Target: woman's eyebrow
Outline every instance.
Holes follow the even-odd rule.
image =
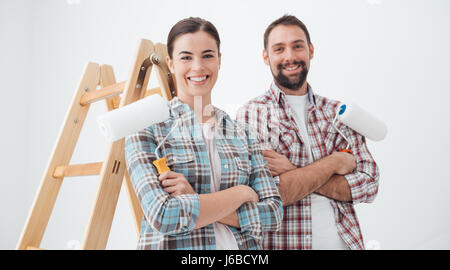
[[[215,53],[215,51],[210,49],[206,49],[208,50],[204,50],[202,53],[202,54],[209,53]],[[179,52],[179,56],[181,54],[187,54],[191,55],[194,53],[187,51],[183,51]]]

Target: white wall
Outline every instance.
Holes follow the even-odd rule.
[[[0,181],[0,249],[14,249],[18,239],[82,71],[88,61],[113,65],[117,81],[126,80],[138,40],[142,38],[165,43],[169,28],[180,19],[190,16],[199,16],[212,21],[218,29],[222,40],[222,68],[213,95],[213,103],[226,110],[233,116],[238,106],[266,89],[271,81],[270,71],[261,58],[263,32],[268,24],[285,13],[294,14],[307,24],[316,50],[308,80],[317,93],[336,99],[353,100],[385,121],[390,126],[387,140],[380,142],[369,142],[369,146],[381,169],[379,195],[373,204],[358,205],[357,209],[366,243],[369,248],[396,249],[450,249],[450,174],[445,165],[450,163],[448,134],[450,130],[448,105],[450,75],[450,34],[449,2],[444,0],[424,1],[389,0],[295,1],[225,1],[213,3],[209,1],[145,1],[77,0],[5,1],[0,2],[0,48],[2,52],[0,71],[3,98],[1,143],[2,151],[0,166],[4,175]],[[70,240],[81,241],[98,185],[98,177],[65,179],[41,246],[51,249],[68,249]],[[98,103],[91,108],[74,155],[71,163],[98,162],[106,156],[106,146],[95,124],[95,117],[106,110],[105,105]],[[126,194],[122,191],[108,244],[109,249],[134,249],[137,239]],[[152,79],[149,87],[156,85],[156,80]]]
[[[30,50],[32,45],[31,29],[32,15],[29,7],[30,1],[0,1],[0,86],[0,91],[3,103],[0,107],[1,124],[0,139],[0,170],[2,174],[0,181],[0,249],[14,248],[19,236],[19,229],[22,225],[27,214],[27,209],[31,200],[29,190],[29,178],[28,170],[30,162],[29,157],[30,134],[28,130],[31,100],[29,96],[31,92],[30,75],[32,71]]]

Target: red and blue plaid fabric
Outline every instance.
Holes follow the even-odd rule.
[[[265,94],[251,100],[237,111],[237,120],[246,123],[257,132],[263,149],[271,149],[286,156],[294,166],[301,167],[308,165],[309,158],[295,121],[293,110],[288,104],[284,93],[273,82],[270,88]],[[364,249],[364,243],[356,213],[353,205],[362,202],[368,203],[374,200],[378,191],[379,169],[368,149],[364,137],[339,122],[338,127],[350,141],[351,148],[356,158],[357,164],[356,168],[352,173],[345,175],[351,191],[352,202],[345,202],[329,200],[334,210],[336,226],[339,234],[350,249]],[[308,84],[307,129],[312,152],[312,159],[316,161],[346,146],[346,142],[334,128],[331,124],[335,116],[340,102],[313,94],[311,87]],[[311,212],[311,200],[309,195],[301,200],[289,206],[284,206],[284,213],[281,229],[275,232],[270,232],[264,235],[263,248],[268,249],[312,249],[312,230],[313,222]],[[275,177],[277,185],[279,184],[279,177]]]

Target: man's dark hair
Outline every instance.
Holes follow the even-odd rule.
[[[264,35],[264,48],[267,49],[268,39],[268,38],[270,34],[273,29],[274,28],[279,25],[294,25],[300,27],[304,32],[307,39],[308,46],[310,44],[311,44],[310,36],[305,24],[296,17],[292,15],[288,15],[286,14],[281,17],[270,24],[266,29]]]
[[[204,31],[212,36],[216,41],[218,49],[218,53],[220,53],[220,40],[218,32],[215,26],[210,22],[201,18],[195,17],[188,17],[190,18],[183,19],[176,23],[171,29],[168,35],[167,41],[167,45],[168,53],[169,57],[172,58],[173,48],[174,42],[178,36],[185,34],[191,33],[195,33],[198,31]]]

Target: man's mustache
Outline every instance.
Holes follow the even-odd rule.
[[[291,63],[281,63],[277,65],[277,68],[280,70],[285,67],[291,65],[300,65],[304,70],[306,66],[306,63],[302,60],[299,61],[294,61]]]

